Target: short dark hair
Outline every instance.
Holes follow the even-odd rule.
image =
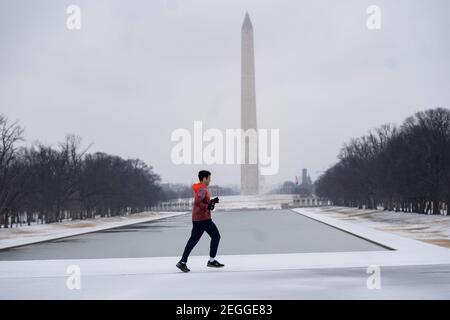
[[[211,174],[211,172],[204,170],[200,170],[202,171],[199,171],[198,176],[200,182],[201,180],[202,182],[203,178],[208,178]]]

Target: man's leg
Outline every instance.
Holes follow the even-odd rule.
[[[181,261],[186,263],[188,259],[188,257],[192,250],[198,242],[203,234],[204,230],[201,225],[197,222],[194,221],[192,230],[191,235],[186,245]]]
[[[215,258],[217,253],[219,243],[221,236],[217,227],[213,221],[209,220],[205,226],[205,230],[211,238],[210,249],[210,258]]]

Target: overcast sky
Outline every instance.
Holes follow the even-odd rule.
[[[165,182],[191,183],[200,167],[213,170],[213,182],[219,184],[239,184],[239,169],[237,165],[198,166],[173,164],[169,155],[175,143],[170,140],[171,133],[180,127],[193,131],[194,120],[202,120],[206,128],[239,128],[240,121],[240,28],[247,9],[254,25],[258,124],[260,128],[280,128],[280,169],[277,175],[265,178],[271,184],[293,179],[306,166],[313,179],[337,161],[336,157],[343,143],[385,123],[400,123],[414,112],[437,106],[450,107],[450,1],[359,0],[349,1],[238,0],[234,1],[188,0],[134,0],[124,1],[0,0],[0,112],[24,126],[28,143],[38,140],[55,146],[68,132],[81,136],[86,146],[92,143],[91,152],[101,151],[127,158],[141,158],[153,167]],[[66,27],[66,9],[71,3],[81,7],[81,30],[69,31]],[[366,8],[374,3],[381,8],[381,30],[368,30]]]

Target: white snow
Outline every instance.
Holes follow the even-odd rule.
[[[359,209],[353,208],[329,206],[331,207],[302,208],[301,211],[307,213],[315,214],[332,218],[337,220],[351,222],[351,223],[361,225],[377,230],[385,231],[405,237],[430,243],[438,244],[450,249],[450,216],[438,215],[428,215],[413,213],[386,211],[380,210]]]

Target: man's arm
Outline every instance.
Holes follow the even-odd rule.
[[[206,200],[206,198],[207,194],[205,189],[201,188],[197,194],[197,198],[196,196],[194,200],[194,205],[199,207],[203,209],[208,209],[208,205],[209,205]]]

